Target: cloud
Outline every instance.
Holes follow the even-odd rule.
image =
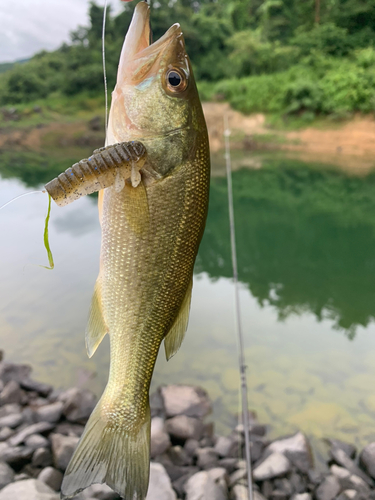
[[[80,24],[84,25],[88,23],[88,0],[17,0],[17,2],[8,1],[0,2],[0,23],[1,27],[0,36],[0,62],[8,62],[29,57],[41,50],[54,50],[65,41],[69,41],[69,32],[74,29]],[[115,11],[121,8],[119,0],[109,0]],[[104,5],[104,0],[98,0],[98,4]]]

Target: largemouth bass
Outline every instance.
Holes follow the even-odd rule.
[[[62,487],[62,498],[70,498],[93,483],[105,483],[127,500],[143,500],[147,494],[149,471],[150,428],[149,387],[160,345],[163,340],[167,359],[174,355],[180,347],[187,327],[192,289],[193,267],[207,216],[210,165],[207,130],[189,59],[186,53],[182,31],[178,24],[173,25],[162,38],[150,45],[149,6],[141,1],[136,7],[121,53],[116,86],[112,96],[106,145],[139,140],[147,149],[147,158],[140,172],[142,181],[134,188],[127,178],[122,186],[112,186],[99,193],[99,211],[102,228],[101,265],[95,288],[86,335],[87,353],[92,356],[106,333],[110,336],[110,370],[108,384],[89,420],[76,450],[66,471]]]

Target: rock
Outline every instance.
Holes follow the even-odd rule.
[[[23,420],[22,414],[18,413],[14,413],[16,414],[11,414],[0,418],[0,428],[6,427],[15,428],[22,424]]]
[[[180,466],[187,466],[192,464],[192,457],[186,453],[185,449],[180,446],[172,446],[168,451],[168,455],[171,460],[173,464]]]
[[[36,392],[42,396],[44,397],[48,397],[51,392],[52,392],[53,388],[51,385],[35,381],[29,378],[24,378],[26,379],[21,379],[19,382],[22,388],[28,391],[32,391]]]
[[[375,442],[373,442],[365,446],[360,455],[360,462],[363,467],[368,474],[373,478],[375,479]]]
[[[33,449],[27,447],[21,446],[13,447],[7,446],[9,447],[0,449],[0,460],[8,463],[14,468],[18,469],[29,461],[34,451]]]
[[[80,437],[83,433],[84,429],[84,425],[74,424],[73,424],[65,422],[60,424],[59,424],[55,427],[55,431],[57,434],[61,434],[69,436],[75,436]]]
[[[253,470],[253,476],[255,481],[262,481],[268,479],[270,479],[284,475],[291,470],[291,464],[286,456],[279,452],[275,452],[270,455]]]
[[[189,479],[185,485],[186,500],[227,500],[227,495],[217,483],[210,477],[209,473],[205,471],[202,471],[195,474]]]
[[[38,422],[40,423],[33,424],[23,429],[15,435],[10,438],[8,442],[10,446],[16,446],[24,442],[27,438],[33,434],[37,434],[47,432],[53,429],[53,424],[46,422]]]
[[[163,417],[165,413],[163,401],[163,399],[159,391],[156,391],[150,395],[150,402],[151,416],[152,418],[156,416],[158,416]]]
[[[235,485],[232,491],[234,500],[248,500],[249,497],[248,490],[247,486],[239,484]],[[266,499],[262,494],[255,490],[253,492],[253,500],[266,500]]]
[[[0,379],[6,384],[11,381],[16,381],[14,382],[21,383],[25,379],[27,379],[32,371],[31,366],[27,365],[19,365],[11,363],[5,362],[0,363]]]
[[[291,500],[312,500],[312,497],[310,493],[299,493],[294,495]]]
[[[0,431],[0,442],[6,441],[7,440],[16,432],[9,427],[3,427]]]
[[[330,469],[331,473],[337,477],[342,489],[349,490],[355,490],[361,493],[366,496],[370,491],[369,487],[365,481],[360,477],[354,474],[351,474],[346,468],[340,467],[336,465],[332,465]]]
[[[7,485],[12,482],[13,482],[14,478],[15,475],[13,470],[9,465],[4,462],[0,462],[0,489],[4,488]]]
[[[176,495],[172,488],[171,482],[165,469],[160,463],[150,463],[150,481],[147,495],[146,500],[176,500]]]
[[[60,434],[52,434],[51,438],[52,446],[52,450],[55,466],[63,471],[65,471],[76,447],[78,443],[79,439],[78,437],[69,436],[65,436]]]
[[[313,465],[312,455],[309,443],[303,433],[299,432],[290,437],[274,441],[266,449],[266,453],[275,452],[284,454],[290,461],[294,465],[302,472],[306,473]]]
[[[164,423],[163,419],[159,417],[154,417],[151,421],[151,458],[155,457],[155,456],[163,454],[171,445],[170,439],[168,434],[165,430]]]
[[[339,493],[341,489],[339,481],[336,476],[332,475],[328,475],[318,487],[315,494],[317,500],[333,500]]]
[[[46,484],[52,489],[55,491],[59,491],[60,490],[63,478],[63,474],[59,471],[56,469],[52,467],[47,467],[42,470],[38,476],[38,480],[39,480]]]
[[[27,479],[27,480],[15,482],[8,485],[0,491],[0,500],[59,500],[60,496],[49,487],[41,481],[34,479]]]
[[[373,486],[373,480],[355,464],[342,449],[338,448],[332,447],[330,451],[331,456],[337,463],[351,472],[351,473],[360,477],[370,486]],[[360,460],[365,469],[367,469],[362,459],[364,451],[368,447],[365,447],[360,456]],[[368,459],[368,463],[370,463],[370,455],[371,454],[367,455]]]
[[[214,447],[215,450],[220,457],[235,457],[239,455],[239,446],[238,442],[233,439],[234,438],[220,436],[217,440]]]
[[[202,418],[211,412],[212,410],[211,404],[207,394],[202,388],[188,386],[170,385],[161,388],[161,395],[163,399],[164,406],[167,417],[173,417],[179,415],[185,415],[189,417],[193,417]]]
[[[337,498],[336,496],[336,500],[363,500],[363,496],[362,498],[357,491],[348,489],[348,490],[343,491]]]
[[[166,421],[166,424],[165,424],[167,432],[174,438],[181,440],[186,440],[191,438],[199,440],[202,434],[203,430],[203,425],[201,421],[195,418],[183,415],[179,415]]]
[[[21,474],[16,474],[14,478],[14,481],[21,481],[26,480],[31,478],[28,474],[24,473],[19,473]]]
[[[53,459],[51,451],[47,448],[40,448],[36,449],[32,457],[32,465],[35,467],[47,467],[53,465]]]
[[[102,117],[97,115],[98,116],[94,116],[88,123],[88,126],[89,130],[94,131],[98,131],[102,130]]]
[[[90,391],[77,388],[72,388],[60,394],[58,400],[64,403],[63,412],[67,420],[71,422],[84,423],[87,421],[96,404],[96,396]]]
[[[28,407],[27,407],[23,409],[22,414],[23,420],[25,424],[30,425],[37,423],[37,420],[35,412],[32,408]]]
[[[2,418],[2,417],[14,414],[18,414],[21,413],[21,406],[18,404],[8,404],[1,407],[0,408],[0,418]]]
[[[208,471],[209,477],[217,484],[221,487],[224,492],[228,492],[227,491],[229,480],[229,478],[226,469],[221,467],[215,467],[217,468],[213,468]]]
[[[32,434],[32,435],[28,437],[25,441],[25,445],[29,447],[34,449],[34,450],[39,448],[48,447],[49,443],[48,439],[44,437],[39,434]]]
[[[95,499],[104,500],[117,500],[121,497],[109,487],[105,484],[94,484],[89,487],[81,494],[85,500]]]
[[[17,382],[12,380],[7,383],[2,391],[0,395],[0,406],[13,403],[19,404],[22,400],[22,392],[20,388],[20,386]]]
[[[263,440],[261,439],[257,439],[254,441],[250,441],[250,449],[251,461],[252,463],[257,462],[262,458],[263,453],[266,446]]]
[[[218,465],[220,467],[225,468],[228,474],[232,473],[236,468],[238,460],[234,458],[225,458],[227,459],[223,459],[219,460]]]
[[[292,472],[289,477],[290,484],[294,493],[304,493],[307,489],[307,483],[306,476],[302,476],[296,472]]]
[[[351,458],[355,458],[356,452],[356,447],[353,445],[342,441],[337,439],[326,439],[326,441],[331,447],[335,447],[341,449]]]
[[[246,478],[247,478],[247,472],[246,468],[240,468],[238,469],[230,475],[229,480],[229,486],[232,486],[238,483],[242,480]]]
[[[59,421],[61,417],[63,411],[64,403],[57,401],[57,402],[43,406],[37,409],[35,413],[36,413],[36,417],[38,421],[41,421],[55,423]]]
[[[185,442],[184,447],[184,448],[187,454],[192,457],[195,456],[196,452],[196,451],[199,447],[199,443],[197,440],[193,439],[189,439]]]
[[[197,452],[197,463],[198,467],[205,470],[210,469],[217,467],[218,463],[218,455],[215,450],[214,448],[198,448],[196,454]]]

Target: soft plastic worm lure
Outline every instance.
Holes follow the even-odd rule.
[[[45,185],[47,191],[57,205],[64,206],[76,200],[81,197],[98,191],[113,185],[122,187],[126,179],[130,178],[133,187],[137,187],[141,181],[141,175],[139,171],[143,166],[145,162],[147,153],[144,145],[139,142],[133,141],[131,142],[124,142],[95,150],[92,155],[88,159],[84,159],[75,164],[57,177]]]

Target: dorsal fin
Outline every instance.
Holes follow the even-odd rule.
[[[85,334],[87,354],[91,358],[99,345],[108,331],[103,315],[102,310],[101,300],[101,296],[100,275],[96,282],[93,295],[89,314],[89,318]]]
[[[193,283],[193,279],[191,279],[184,298],[179,312],[176,318],[174,323],[166,336],[164,340],[164,344],[166,356],[167,360],[168,360],[177,353],[183,341],[188,324],[191,300],[192,288]]]

